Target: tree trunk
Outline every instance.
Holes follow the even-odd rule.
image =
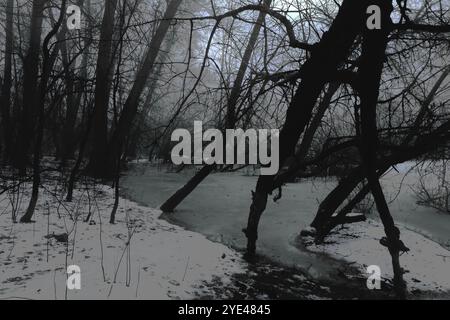
[[[248,43],[241,61],[240,67],[235,80],[228,100],[227,109],[227,117],[225,125],[226,129],[233,129],[236,125],[236,119],[238,115],[236,113],[236,106],[238,102],[242,89],[242,85],[254,50],[260,33],[261,27],[265,20],[266,16],[266,12],[260,12],[256,22],[254,26]],[[267,8],[271,6],[272,0],[264,0],[264,4]]]
[[[341,204],[348,198],[357,185],[363,182],[364,177],[361,173],[362,168],[358,168],[351,171],[345,178],[340,181],[338,185],[321,203],[317,213],[311,225],[316,229],[316,241],[321,243],[329,233],[336,225],[333,215]],[[446,67],[435,83],[423,102],[409,134],[406,137],[402,143],[403,146],[406,146],[417,136],[419,128],[423,121],[429,106],[444,81],[450,73],[450,67]],[[336,218],[344,216],[350,212],[371,190],[366,184],[336,215]],[[379,165],[378,176],[382,175],[393,165],[397,164],[400,160],[395,160],[395,157],[388,157],[392,160],[387,159]],[[408,156],[404,157],[400,162],[414,159],[414,154],[408,158]]]
[[[32,13],[30,25],[30,35],[28,49],[27,53],[24,59],[23,72],[23,95],[21,117],[17,139],[17,148],[13,163],[19,170],[20,174],[25,174],[28,161],[28,153],[34,125],[34,119],[37,112],[33,106],[38,97],[37,90],[41,38],[43,17],[43,11],[47,0],[34,0],[32,4]]]
[[[100,40],[97,60],[96,73],[93,122],[92,133],[92,147],[90,157],[89,173],[94,176],[101,176],[106,161],[106,157],[108,130],[108,111],[112,81],[113,50],[112,50],[114,27],[114,21],[118,0],[105,0],[105,8],[101,28]]]
[[[310,122],[314,107],[325,85],[331,78],[347,55],[357,36],[365,25],[365,19],[368,0],[345,0],[342,4],[337,15],[330,28],[323,36],[321,40],[312,51],[311,56],[301,68],[301,76],[302,80],[288,109],[284,126],[280,133],[280,152],[279,159],[282,166],[288,158],[293,156],[298,141],[306,126]],[[254,255],[256,250],[257,232],[259,222],[266,205],[268,196],[273,190],[274,176],[261,176],[258,181],[250,210],[247,227],[244,231],[247,237],[247,255],[250,257]]]
[[[66,160],[72,157],[75,150],[76,141],[75,136],[75,127],[86,79],[87,79],[87,67],[89,55],[89,47],[92,41],[92,35],[88,35],[87,39],[84,42],[84,50],[81,63],[78,82],[74,82],[74,77],[73,68],[69,65],[70,57],[68,52],[66,43],[62,42],[61,47],[61,51],[63,66],[65,70],[65,78],[67,95],[66,100],[66,111],[62,133],[62,137],[60,140],[61,162],[64,167]],[[78,4],[80,7],[84,5],[84,0],[80,0]],[[87,12],[90,12],[90,4],[88,0],[87,5]],[[90,30],[93,26],[88,26],[88,33],[91,33]],[[58,41],[64,41],[60,36]],[[64,25],[63,30],[67,29]]]
[[[118,163],[116,167],[117,168],[116,175],[114,181],[114,202],[112,210],[110,216],[110,224],[115,224],[116,214],[119,206],[120,196],[120,185],[119,187],[120,181],[120,163],[121,159],[119,158],[117,159]]]
[[[154,36],[151,41],[148,51],[141,67],[137,73],[135,81],[131,90],[125,103],[117,126],[113,133],[108,145],[106,161],[106,165],[102,164],[106,171],[103,171],[103,177],[113,177],[117,165],[116,160],[120,156],[123,151],[124,144],[129,133],[133,122],[137,113],[140,98],[147,82],[147,80],[153,69],[163,41],[171,24],[171,21],[174,17],[182,0],[169,0],[164,16],[161,21]]]
[[[354,169],[344,178],[340,181],[338,185],[333,191],[328,194],[326,198],[322,201],[320,205],[317,213],[311,225],[313,227],[317,230],[318,234],[322,234],[325,232],[321,229],[327,229],[327,225],[329,220],[341,204],[347,199],[350,194],[363,179],[364,177],[362,167],[357,167],[359,168]]]
[[[148,86],[148,90],[144,101],[142,113],[140,114],[136,125],[135,124],[131,130],[130,139],[130,145],[126,151],[126,156],[132,156],[133,153],[137,154],[137,148],[139,141],[139,135],[141,134],[141,130],[153,109],[155,102],[155,95],[158,81],[161,77],[163,69],[163,67],[167,61],[169,54],[176,43],[175,32],[173,32],[172,37],[168,39],[165,47],[160,53],[157,66],[154,70],[151,78],[147,85]],[[153,146],[149,154],[149,159],[151,162],[154,148]]]
[[[164,212],[173,212],[178,205],[209,175],[215,168],[215,165],[206,165],[199,171],[180,189],[167,200],[160,208]]]
[[[335,218],[340,217],[346,214],[370,192],[370,188],[366,185],[339,211],[335,217],[333,215],[342,203],[349,198],[351,193],[358,185],[364,181],[365,175],[362,166],[354,169],[344,178],[339,182],[335,189],[333,189],[321,203],[311,226],[317,230],[316,239],[320,243],[334,227]],[[377,176],[380,177],[391,167],[397,164],[412,160],[423,156],[429,152],[438,148],[438,146],[446,143],[445,139],[448,139],[449,132],[442,136],[445,131],[450,129],[450,123],[445,123],[429,134],[418,137],[416,143],[411,146],[406,146],[405,141],[399,151],[378,160],[377,168],[378,170]]]
[[[26,212],[19,222],[24,223],[30,223],[33,216],[38,199],[39,193],[39,189],[41,180],[40,173],[41,148],[44,135],[45,121],[45,103],[50,75],[55,61],[55,54],[59,49],[54,49],[53,54],[50,54],[49,43],[51,39],[58,31],[63,21],[64,15],[66,8],[66,0],[62,0],[60,15],[58,21],[46,37],[43,43],[43,67],[40,84],[39,83],[38,94],[39,99],[37,104],[38,112],[38,120],[36,141],[34,145],[33,164],[33,181],[31,198]]]
[[[5,42],[5,65],[3,81],[0,100],[1,108],[3,132],[3,141],[4,149],[3,160],[5,164],[11,160],[12,144],[12,129],[10,120],[11,110],[10,112],[11,104],[12,71],[13,39],[13,20],[14,0],[8,0],[6,6],[6,22],[5,31],[6,35]]]
[[[74,167],[72,168],[68,183],[66,201],[70,203],[73,199],[73,192],[77,178],[77,176],[80,170],[84,156],[89,137],[92,129],[93,121],[92,116],[88,115],[86,120],[87,124],[85,132],[81,138],[79,146],[79,149],[76,161]],[[90,104],[87,105],[90,106]]]
[[[318,107],[316,113],[309,124],[304,134],[300,145],[294,159],[285,165],[287,165],[287,170],[280,170],[274,179],[272,186],[272,191],[280,187],[287,181],[293,177],[300,170],[302,165],[307,157],[313,142],[314,137],[329,106],[334,95],[339,88],[339,84],[334,82],[329,84],[329,86],[325,93],[323,98]]]
[[[379,0],[373,2],[381,8],[381,17],[382,29],[366,30],[363,34],[362,52],[360,58],[358,87],[359,95],[361,102],[360,108],[361,118],[361,138],[360,151],[363,162],[363,166],[368,182],[369,187],[374,198],[387,238],[382,244],[387,246],[392,258],[394,274],[394,284],[397,295],[401,298],[405,298],[405,292],[406,286],[403,280],[403,271],[399,262],[399,256],[400,252],[406,249],[400,239],[400,230],[396,227],[392,217],[381,186],[377,172],[377,148],[378,144],[377,119],[377,114],[376,110],[378,101],[381,78],[386,56],[386,51],[390,27],[392,23],[390,16],[393,9],[391,2]]]

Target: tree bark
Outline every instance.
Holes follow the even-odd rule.
[[[112,49],[113,43],[114,21],[118,0],[105,0],[105,8],[102,22],[96,70],[96,74],[94,104],[94,110],[93,119],[94,123],[92,129],[92,147],[90,155],[89,173],[94,176],[101,176],[106,160],[107,143],[108,135],[108,111],[112,81],[113,50]]]
[[[110,224],[115,224],[116,218],[116,214],[119,206],[120,196],[120,163],[121,159],[119,158],[116,160],[119,162],[117,166],[116,176],[114,180],[114,202],[112,210],[110,216]]]
[[[37,88],[39,68],[40,47],[42,30],[43,14],[44,7],[47,0],[34,0],[32,4],[32,13],[30,25],[30,35],[28,49],[27,53],[24,59],[23,72],[23,89],[22,93],[23,97],[22,102],[21,118],[19,130],[17,137],[17,148],[14,159],[14,164],[19,170],[20,174],[24,175],[26,171],[26,167],[28,163],[28,152],[30,147],[30,143],[34,126],[33,121],[37,112],[33,106],[38,97]]]
[[[306,126],[310,122],[314,107],[325,85],[330,79],[347,56],[352,45],[365,24],[365,14],[368,0],[345,0],[342,4],[337,15],[330,28],[323,36],[321,40],[312,51],[311,56],[302,67],[300,72],[302,80],[288,109],[284,126],[280,133],[280,152],[279,159],[282,166],[288,159],[294,155],[297,143]],[[260,218],[266,207],[268,195],[273,191],[274,176],[260,176],[254,194],[247,225],[244,231],[247,237],[247,256],[252,257],[256,251],[257,231]]]
[[[12,71],[13,40],[14,42],[13,33],[13,20],[14,0],[8,0],[6,4],[6,21],[5,32],[6,36],[5,41],[5,64],[3,81],[0,100],[1,108],[3,132],[3,143],[4,147],[3,154],[3,162],[7,163],[11,160],[12,144],[12,129],[10,120],[11,110],[10,112],[11,104]]]
[[[89,47],[92,41],[92,34],[89,35],[92,26],[88,26],[88,37],[84,42],[84,46],[78,81],[74,81],[74,76],[73,69],[69,64],[70,57],[67,50],[67,44],[62,42],[61,51],[63,66],[65,70],[65,76],[67,96],[66,99],[66,111],[62,133],[62,137],[60,140],[61,162],[64,167],[66,160],[72,157],[75,151],[76,137],[75,127],[85,84],[87,77],[87,67],[89,55]],[[78,4],[80,7],[84,5],[84,0],[79,0]],[[87,12],[90,12],[90,2],[87,0]],[[64,35],[67,28],[63,25]],[[58,40],[60,41],[64,41],[60,36]]]
[[[381,29],[365,30],[363,34],[362,52],[360,58],[358,87],[359,95],[361,102],[360,108],[361,120],[361,139],[360,150],[365,174],[367,178],[369,187],[374,198],[378,212],[384,227],[387,238],[382,244],[387,246],[392,258],[394,274],[394,284],[397,295],[401,298],[405,297],[406,285],[403,280],[403,271],[400,265],[399,258],[400,251],[408,250],[400,240],[400,231],[395,225],[382,189],[377,172],[377,150],[378,146],[377,119],[377,108],[381,78],[386,56],[386,51],[390,27],[392,23],[390,16],[393,9],[391,2],[378,0],[373,3],[381,8],[381,21],[382,25]]]
[[[155,99],[155,95],[158,81],[161,77],[163,69],[163,67],[167,61],[169,54],[176,42],[175,34],[175,30],[174,30],[171,37],[166,41],[166,45],[163,50],[161,50],[156,68],[154,70],[151,79],[152,80],[148,79],[148,90],[144,102],[142,111],[138,118],[137,123],[131,130],[130,139],[130,143],[126,151],[126,156],[132,156],[133,154],[137,154],[137,147],[140,133],[142,128],[145,124],[149,116],[152,109],[156,103]],[[149,154],[149,160],[152,160],[150,154],[151,156],[152,150]]]
[[[45,121],[45,103],[50,75],[55,61],[55,53],[57,53],[58,49],[54,49],[53,54],[50,54],[49,43],[51,39],[58,31],[63,21],[65,11],[66,11],[66,0],[62,0],[60,15],[58,21],[49,33],[45,38],[43,44],[43,65],[41,79],[38,90],[38,95],[39,99],[37,105],[37,109],[38,113],[37,117],[38,123],[36,140],[34,145],[33,164],[33,174],[32,195],[26,212],[22,217],[20,221],[22,223],[30,223],[34,214],[39,195],[40,180],[41,182],[40,171],[41,149],[44,135]]]
[[[363,172],[361,167],[352,170],[346,177],[341,180],[336,188],[331,192],[328,195],[321,203],[318,210],[314,220],[311,224],[319,233],[324,233],[320,230],[326,228],[327,222],[338,208],[345,200],[349,195],[364,178]]]
[[[181,188],[166,201],[160,208],[164,212],[173,212],[178,205],[206,178],[215,168],[215,165],[207,165],[200,170]]]

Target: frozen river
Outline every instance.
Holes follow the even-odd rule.
[[[295,240],[300,231],[309,225],[314,217],[319,203],[335,185],[337,181],[317,179],[288,185],[283,188],[283,197],[278,203],[270,202],[262,218],[259,231],[258,252],[274,261],[306,271],[314,277],[335,279],[341,263],[325,256],[308,252]],[[163,217],[174,223],[203,234],[215,241],[219,241],[237,249],[245,249],[246,239],[241,231],[246,225],[252,190],[254,189],[257,177],[245,176],[241,173],[217,173],[209,176],[178,208],[175,213]],[[399,166],[400,174],[393,170],[382,180],[395,219],[409,228],[425,235],[445,245],[450,245],[450,215],[439,214],[435,210],[418,206],[411,188],[415,182],[414,174],[403,177],[409,166]],[[180,173],[168,173],[153,166],[141,164],[131,166],[127,175],[121,182],[127,196],[133,200],[148,206],[157,207],[190,178],[193,174],[191,170]],[[401,183],[403,188],[397,189]]]

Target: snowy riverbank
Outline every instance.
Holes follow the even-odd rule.
[[[160,211],[140,206],[125,199],[121,199],[117,217],[117,224],[112,226],[108,223],[113,201],[113,194],[111,188],[104,186],[97,186],[95,190],[77,190],[72,203],[65,203],[51,195],[54,186],[46,185],[46,189],[42,189],[33,224],[12,224],[10,203],[6,193],[0,200],[1,207],[0,226],[0,299],[16,298],[29,299],[64,299],[66,295],[66,265],[78,265],[81,269],[81,290],[67,291],[67,299],[191,299],[205,296],[214,297],[214,291],[207,284],[212,282],[225,284],[230,281],[230,275],[244,272],[245,266],[237,253],[223,245],[209,241],[202,235],[188,231],[159,219]],[[29,192],[27,187],[22,196],[19,214],[23,213],[28,203]],[[59,242],[53,237],[47,239],[48,234],[62,235],[68,233],[69,243]],[[82,222],[90,212],[92,216],[88,223]],[[126,245],[131,234],[130,246]],[[69,216],[69,212],[73,217],[73,221]]]
[[[391,258],[386,248],[380,245],[379,240],[385,236],[382,224],[369,218],[368,222],[349,225],[332,233],[326,240],[324,244],[316,245],[313,238],[307,237],[302,239],[303,244],[312,252],[325,254],[338,259],[346,261],[360,270],[361,274],[366,274],[368,266],[375,265],[380,267],[382,280],[389,284],[393,276]],[[402,240],[409,247],[410,251],[402,255],[400,259],[402,267],[405,271],[404,278],[407,284],[409,292],[428,298],[437,297],[450,297],[450,251],[433,241],[413,231],[408,230],[403,226],[399,225]]]
[[[318,204],[336,184],[334,180],[318,179],[286,185],[283,190],[283,198],[277,203],[269,202],[268,207],[261,220],[257,251],[276,263],[295,268],[314,278],[334,282],[344,277],[354,277],[354,269],[349,267],[356,267],[361,278],[367,276],[365,265],[380,265],[383,277],[388,279],[392,277],[390,258],[387,249],[378,243],[384,233],[378,221],[376,212],[369,214],[369,222],[352,225],[329,238],[325,246],[307,248],[302,241],[297,241],[300,230],[308,227],[316,212]],[[412,251],[402,256],[401,261],[404,268],[409,271],[405,276],[411,291],[422,297],[429,297],[436,293],[440,296],[446,296],[449,289],[450,261],[448,247],[449,242],[450,216],[437,212],[433,209],[420,206],[416,203],[412,189],[417,180],[417,173],[412,170],[414,163],[405,163],[385,175],[382,180],[394,217],[402,232],[402,238]],[[245,176],[240,173],[220,173],[211,175],[180,205],[175,214],[164,216],[170,221],[205,235],[209,238],[238,249],[245,248],[245,238],[240,230],[245,226],[250,200],[250,191],[255,187],[256,177]],[[123,181],[125,192],[128,197],[143,204],[156,206],[192,175],[189,171],[178,174],[167,173],[164,167],[160,170],[151,165],[140,164],[132,167]],[[431,295],[423,292],[434,291]]]
[[[291,252],[303,250],[302,255],[306,255],[342,276],[341,281],[321,277],[314,264],[307,269],[295,264],[290,266],[274,263],[270,260],[262,259],[255,265],[250,265],[241,258],[242,253],[223,244],[160,219],[161,212],[121,197],[115,225],[109,224],[109,216],[114,203],[113,191],[109,186],[80,183],[74,195],[74,200],[71,204],[64,201],[58,176],[49,176],[44,181],[33,224],[13,224],[11,217],[13,203],[19,218],[25,210],[30,196],[30,185],[23,185],[20,193],[5,193],[0,196],[0,299],[202,299],[209,298],[232,299],[350,299],[387,297],[387,292],[370,292],[365,285],[365,266],[375,264],[380,266],[385,279],[392,277],[388,251],[377,242],[384,235],[381,227],[377,221],[349,226],[332,235],[323,246],[311,245],[306,239],[307,249],[299,249],[304,243],[291,242]],[[402,264],[409,271],[405,277],[413,298],[445,297],[450,287],[450,252],[434,242],[415,232],[402,228],[402,237],[412,251],[401,258]],[[66,270],[69,265],[78,265],[81,270],[81,290],[66,290]],[[68,243],[64,238],[67,233]]]

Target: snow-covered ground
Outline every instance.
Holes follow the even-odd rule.
[[[314,244],[314,239],[307,237],[302,240],[310,251],[329,255],[338,259],[342,259],[359,268],[362,274],[367,273],[368,266],[374,265],[380,267],[382,278],[389,283],[393,276],[391,260],[388,250],[379,244],[379,240],[385,236],[382,224],[370,219],[364,223],[349,225],[333,233],[327,238],[326,243],[318,245]],[[450,251],[433,241],[400,225],[401,237],[411,250],[400,257],[402,268],[406,271],[404,278],[408,286],[408,291],[415,293],[426,292],[428,296],[432,293],[439,293],[450,298]]]
[[[214,297],[215,292],[207,285],[212,282],[225,285],[229,282],[231,276],[245,271],[245,265],[237,253],[223,245],[209,241],[202,235],[188,231],[159,219],[160,212],[151,208],[143,207],[124,199],[120,200],[116,226],[108,223],[113,201],[113,193],[110,187],[98,186],[96,190],[79,190],[74,194],[74,203],[66,203],[50,194],[53,190],[53,186],[47,184],[45,189],[41,189],[41,194],[33,224],[13,224],[11,220],[11,209],[8,196],[4,193],[0,200],[0,299],[100,299],[190,299],[207,296]],[[69,265],[78,265],[81,270],[81,290],[66,290],[66,270]],[[19,214],[23,214],[29,200],[29,187],[22,198]],[[47,239],[49,235],[69,234],[69,243],[59,242],[54,238]],[[93,212],[89,223],[83,222],[89,212]],[[73,217],[73,221],[69,216],[69,212]]]

